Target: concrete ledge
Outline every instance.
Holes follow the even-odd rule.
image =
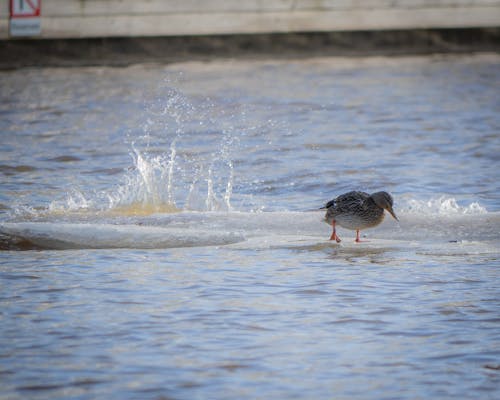
[[[0,41],[0,69],[6,69],[35,66],[82,66],[99,65],[124,66],[132,64],[149,62],[168,63],[192,60],[207,61],[217,58],[295,58],[325,56],[407,55],[412,54],[480,52],[500,52],[500,29],[457,29],[341,32],[239,35],[186,36],[172,37],[38,40],[24,40]]]
[[[500,27],[500,0],[366,0],[362,1],[340,0],[189,0],[176,1],[172,0],[43,0],[41,16],[41,38],[47,39],[106,37],[129,37],[236,34],[351,31],[360,30],[385,30]],[[0,39],[8,39],[8,12],[6,0],[0,1]]]
[[[488,27],[500,26],[500,19],[493,9],[487,11],[484,7],[478,8],[471,7],[466,10],[454,8],[431,8],[412,10],[389,9],[377,10],[305,11],[288,13],[276,12],[268,12],[264,14],[257,12],[249,12],[236,15],[229,13],[215,13],[207,14],[201,13],[164,15],[144,15],[140,17],[121,15],[114,16],[72,17],[59,18],[55,17],[47,17],[42,20],[43,38],[117,37],[164,36],[189,35],[237,34],[274,33],[340,31],[412,29]]]

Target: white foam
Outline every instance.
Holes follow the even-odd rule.
[[[99,192],[83,193],[75,188],[68,193],[61,199],[53,200],[45,210],[39,210],[39,215],[52,214],[108,211],[141,205],[143,210],[163,210],[167,208],[178,209],[177,202],[184,203],[185,207],[191,209],[200,209],[204,211],[230,211],[234,176],[233,162],[228,156],[228,151],[225,146],[219,155],[214,155],[214,159],[208,166],[202,165],[195,166],[182,164],[177,158],[176,140],[171,143],[169,154],[153,155],[138,150],[133,147],[131,154],[133,161],[133,167],[126,171],[123,177],[122,182],[106,191]],[[186,177],[190,177],[191,181],[186,181]]]
[[[239,247],[252,248],[273,247],[322,246],[326,243],[333,244],[328,240],[332,230],[323,220],[323,212],[184,212],[168,213],[123,215],[96,214],[70,219],[65,216],[64,222],[25,222],[0,224],[0,234],[7,242],[21,239],[43,248],[57,249],[80,248],[162,248],[204,246],[220,246],[239,242]],[[399,222],[387,217],[379,227],[362,231],[362,238],[373,241],[375,246],[384,244],[380,241],[399,242],[408,244],[414,242],[429,245],[445,245],[449,243],[500,243],[500,213],[445,215],[430,215],[402,212],[398,212]],[[344,246],[354,242],[355,232],[338,227],[338,232]]]
[[[54,202],[45,213],[35,210],[28,215],[16,215],[14,220],[21,221],[19,225],[3,224],[1,234],[25,238],[29,241],[36,241],[40,247],[54,248],[81,247],[95,248],[110,247],[153,248],[218,245],[273,236],[272,242],[276,242],[278,237],[288,237],[300,242],[307,236],[321,241],[330,237],[331,227],[324,223],[324,211],[293,212],[183,211],[167,204],[168,196],[148,203],[138,202],[123,206],[108,207],[98,210],[94,202],[87,199],[75,190],[64,203]],[[399,223],[388,216],[379,227],[362,231],[363,237],[373,239],[429,242],[500,241],[500,213],[490,212],[475,202],[461,207],[454,198],[443,196],[425,201],[411,199],[406,201],[406,206],[400,206],[404,201],[399,200],[396,207]],[[355,232],[338,227],[338,232],[343,241],[353,241]],[[26,220],[47,223],[43,224],[24,225]],[[143,176],[149,176],[143,171],[136,174]],[[218,207],[206,205],[210,210]],[[150,192],[156,190],[149,187]]]
[[[428,215],[432,214],[437,215],[474,215],[487,213],[487,210],[477,202],[473,202],[465,206],[461,206],[457,203],[456,199],[452,197],[442,196],[428,200],[409,199],[405,208],[404,205],[402,211],[415,214],[423,214]]]
[[[78,212],[95,208],[95,203],[91,200],[87,198],[80,192],[76,190],[72,190],[67,196],[64,200],[55,200],[50,203],[47,211],[52,214],[58,214],[65,213]]]
[[[230,232],[219,232],[178,228],[146,227],[134,225],[90,224],[31,222],[25,223],[8,223],[0,224],[0,234],[9,237],[12,242],[21,239],[29,242],[34,246],[46,249],[86,249],[131,248],[150,249],[159,248],[170,248],[226,245],[244,240],[242,234]]]

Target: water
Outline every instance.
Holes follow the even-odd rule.
[[[499,167],[500,142],[499,55],[481,55],[392,58],[323,58],[295,61],[222,61],[109,68],[39,68],[0,72],[1,191],[0,199],[0,398],[243,399],[268,398],[337,399],[497,398],[500,392],[499,277],[500,212]],[[333,196],[354,189],[372,192],[383,189],[393,193],[400,224],[388,217],[380,227],[363,232],[368,242],[354,244],[354,232],[339,229],[342,244],[329,242],[330,230],[317,209]]]

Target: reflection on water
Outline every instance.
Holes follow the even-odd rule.
[[[339,390],[359,398],[390,397],[396,392],[407,398],[440,393],[445,397],[458,396],[473,397],[480,390],[492,395],[498,388],[498,377],[486,366],[495,365],[498,356],[494,349],[497,322],[498,293],[494,285],[495,269],[490,267],[486,258],[477,257],[474,264],[442,263],[440,259],[423,256],[407,259],[389,249],[377,250],[344,249],[325,246],[317,251],[280,249],[223,251],[215,248],[180,249],[148,251],[74,251],[46,254],[39,252],[25,253],[21,262],[16,253],[8,253],[7,261],[17,261],[16,269],[2,270],[2,279],[7,285],[3,293],[4,311],[3,337],[9,340],[2,355],[11,361],[3,364],[4,389],[21,397],[29,390],[61,397],[79,394],[83,384],[91,394],[107,393],[132,398],[137,396],[186,398],[197,397],[231,398],[237,395],[253,398],[271,393],[278,397],[328,397]],[[49,255],[61,265],[46,261]],[[405,382],[406,378],[413,381],[410,390]]]
[[[138,65],[126,68],[38,68],[0,72],[1,154],[0,177],[0,397],[15,399],[93,398],[148,399],[247,398],[470,399],[498,397],[500,378],[498,370],[499,251],[498,112],[499,56],[493,55],[393,58],[322,59],[291,61],[233,61],[164,65]],[[342,244],[329,242],[330,230],[318,208],[336,195],[351,189],[392,192],[400,224],[387,218],[381,226],[364,232],[366,243],[354,244],[354,232],[341,230]]]

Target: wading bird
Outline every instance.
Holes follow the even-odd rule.
[[[325,222],[332,226],[333,230],[330,240],[342,241],[336,233],[336,224],[347,229],[356,230],[356,242],[360,242],[360,230],[377,226],[384,220],[384,210],[388,211],[392,217],[399,221],[393,210],[393,200],[390,194],[384,191],[369,194],[364,192],[356,191],[352,191],[341,195],[327,203],[322,209],[326,209]]]

